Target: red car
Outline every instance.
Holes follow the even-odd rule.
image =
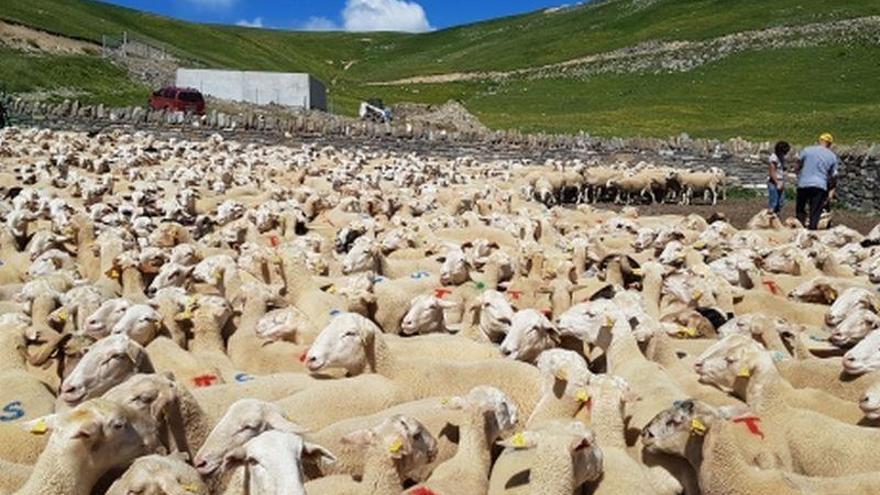
[[[203,115],[205,110],[205,102],[203,96],[198,90],[191,88],[182,88],[170,86],[156,91],[150,96],[149,105],[151,109],[158,110],[165,109],[173,111],[179,111]]]

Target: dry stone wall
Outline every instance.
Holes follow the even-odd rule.
[[[694,139],[685,134],[668,139],[652,138],[601,138],[582,133],[567,135],[537,133],[526,134],[513,130],[477,130],[462,132],[435,129],[425,124],[378,124],[320,112],[309,112],[286,118],[252,112],[235,114],[212,111],[202,116],[136,107],[110,108],[103,105],[82,105],[74,101],[58,103],[37,103],[14,98],[10,103],[8,111],[14,116],[23,116],[34,125],[54,128],[97,131],[115,128],[146,129],[161,133],[211,134],[217,132],[259,142],[269,142],[298,138],[330,143],[354,142],[378,146],[417,150],[430,145],[432,153],[463,154],[501,158],[577,158],[588,159],[595,156],[619,156],[694,169],[721,168],[740,186],[762,188],[766,180],[766,163],[772,146],[771,142],[753,142],[737,138],[724,141],[709,139]],[[857,145],[837,150],[842,160],[839,197],[846,206],[869,212],[880,213],[880,145]]]

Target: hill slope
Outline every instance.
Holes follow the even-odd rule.
[[[102,35],[127,32],[163,45],[187,63],[216,67],[311,72],[328,83],[334,110],[352,113],[359,98],[378,94],[390,101],[440,102],[457,98],[490,126],[570,132],[582,130],[598,134],[666,136],[686,131],[694,136],[811,139],[817,129],[832,129],[847,141],[880,139],[880,67],[879,23],[843,24],[839,32],[822,28],[849,19],[880,16],[880,4],[874,0],[836,2],[801,0],[607,0],[573,8],[535,12],[418,35],[386,33],[302,33],[189,23],[88,0],[31,0],[0,3],[0,18],[71,37],[99,42]],[[94,81],[75,78],[27,78],[20,72],[28,66],[45,74],[71,56],[43,57],[0,48],[0,61],[17,59],[17,74],[0,64],[0,75],[15,91],[82,85],[87,98],[142,101],[147,90],[119,80],[124,76],[100,60],[89,59],[104,81],[117,81],[124,90],[109,93]],[[731,49],[718,45],[725,35],[752,31],[745,44],[734,37]],[[606,60],[626,54],[625,62]],[[670,63],[668,46],[677,54]],[[777,26],[801,26],[781,31]]]

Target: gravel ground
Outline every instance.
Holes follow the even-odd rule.
[[[766,198],[741,199],[737,198],[724,201],[715,206],[709,205],[692,205],[688,206],[674,205],[647,205],[637,206],[641,215],[685,214],[697,213],[707,218],[717,212],[723,213],[736,228],[744,228],[751,217],[766,206]],[[843,224],[855,229],[862,233],[866,234],[880,222],[880,216],[873,216],[858,212],[846,210],[834,210],[834,225]],[[794,201],[788,201],[783,209],[782,219],[795,216],[795,208]]]

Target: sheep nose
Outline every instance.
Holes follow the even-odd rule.
[[[644,438],[653,438],[654,436],[652,432],[647,428],[646,428],[642,430],[641,435]]]
[[[155,287],[148,287],[146,291],[146,293],[149,297],[153,297],[156,293],[157,291]]]
[[[700,373],[702,370],[703,366],[703,362],[702,361],[698,361],[694,363],[694,370],[698,373]]]
[[[513,351],[509,349],[505,348],[501,348],[500,350],[503,356],[509,356]]]
[[[848,354],[843,357],[844,361],[847,362],[852,363],[856,361],[855,357],[851,355]]]

